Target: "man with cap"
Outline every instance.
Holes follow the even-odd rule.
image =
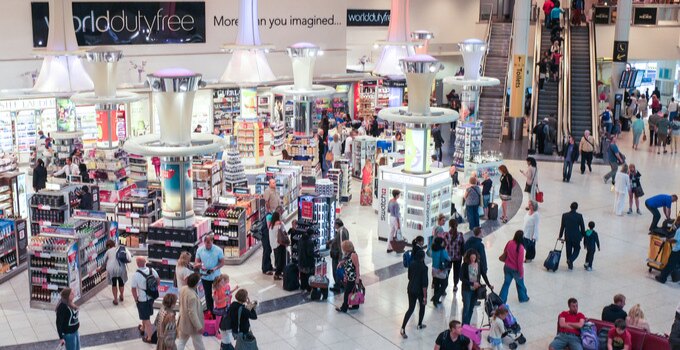
[[[333,238],[329,241],[330,251],[330,255],[332,260],[332,264],[331,266],[333,270],[334,286],[330,290],[336,293],[340,292],[343,287],[343,281],[337,277],[335,272],[339,263],[340,258],[342,257],[342,253],[341,246],[342,241],[349,240],[349,234],[348,230],[344,226],[344,222],[339,218],[335,220],[335,234]]]

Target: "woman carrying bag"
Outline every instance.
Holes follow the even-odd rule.
[[[477,251],[473,249],[469,249],[465,254],[461,268],[462,298],[463,305],[462,318],[462,323],[469,326],[477,299],[477,291],[483,287],[480,282],[482,273],[479,262],[479,255]]]
[[[419,306],[419,315],[417,329],[422,329],[426,327],[422,322],[424,317],[428,285],[427,266],[424,261],[425,255],[424,251],[421,249],[413,252],[413,260],[408,268],[408,284],[407,291],[409,303],[409,307],[404,317],[400,333],[403,339],[409,338],[408,337],[405,332],[405,328],[411,316],[415,309],[417,302]]]
[[[527,163],[527,171],[519,170],[527,179],[525,186],[524,191],[530,194],[529,200],[536,200],[536,193],[538,184],[537,181],[537,164],[535,158],[531,157],[527,157],[526,161]],[[528,206],[524,209],[528,210]]]
[[[504,281],[499,297],[506,303],[510,284],[514,278],[515,279],[519,301],[521,303],[530,301],[529,300],[526,287],[524,283],[524,266],[523,268],[525,252],[523,245],[524,232],[521,230],[516,231],[512,240],[507,243],[502,254],[499,259],[504,263]]]
[[[432,268],[433,286],[434,292],[431,300],[434,306],[437,307],[441,304],[440,298],[443,296],[448,285],[448,276],[451,265],[451,260],[445,248],[445,243],[443,237],[436,237],[432,245]]]
[[[501,201],[502,216],[500,218],[501,223],[507,223],[509,219],[508,220],[507,214],[508,210],[507,205],[510,200],[511,200],[512,190],[514,184],[514,180],[512,176],[505,165],[499,165],[499,172],[501,173],[499,194]]]
[[[343,303],[341,307],[336,307],[336,311],[346,313],[350,309],[349,303],[350,295],[356,292],[355,288],[357,284],[361,284],[360,271],[360,266],[358,256],[355,251],[353,243],[349,240],[346,240],[342,242],[341,246],[344,256],[338,267],[344,267],[345,292],[344,293]],[[358,309],[360,305],[355,305],[350,308],[352,309]]]

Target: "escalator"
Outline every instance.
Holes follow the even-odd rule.
[[[543,90],[538,90],[536,122],[552,116],[551,124],[555,125],[557,116],[558,118],[559,98],[559,83],[546,78]],[[551,37],[549,30],[543,29],[541,32],[541,48],[540,52],[541,58],[544,53],[550,49],[551,45],[550,37]]]
[[[593,132],[592,99],[591,64],[592,64],[590,35],[588,26],[570,27],[570,62],[571,66],[570,85],[570,97],[571,133],[578,144],[586,129]]]

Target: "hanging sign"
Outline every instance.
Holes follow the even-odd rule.
[[[657,25],[657,7],[634,7],[633,22],[634,25]]]
[[[615,62],[627,62],[628,54],[628,46],[629,42],[627,41],[614,41],[614,45],[613,60]]]
[[[602,6],[604,7],[596,7],[593,13],[594,22],[597,24],[610,24],[611,20],[611,11],[610,7],[606,6]]]
[[[526,55],[513,55],[512,80],[510,95],[510,117],[523,117],[524,105],[523,101],[524,95],[524,81],[526,61]]]

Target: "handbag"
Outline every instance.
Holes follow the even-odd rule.
[[[645,194],[641,186],[638,186],[633,189],[633,192],[636,198],[642,197]]]
[[[480,285],[480,287],[475,290],[475,296],[477,300],[484,300],[486,299],[487,289],[486,285]]]
[[[505,262],[507,258],[507,254],[505,250],[504,250],[502,254],[499,256],[499,260],[502,262]]]
[[[282,246],[289,246],[291,243],[290,239],[285,231],[284,229],[283,231],[283,226],[279,226],[279,229],[277,233],[277,243]]]
[[[484,210],[483,206],[479,205],[481,206],[478,206],[478,214],[480,217],[484,216]]]
[[[348,305],[351,306],[357,306],[365,303],[365,289],[362,282],[358,281],[353,290],[350,294],[348,298]]]
[[[643,134],[642,141],[644,141],[642,142],[647,141],[647,137],[646,134]]]
[[[539,203],[543,203],[544,199],[544,193],[541,191],[537,189],[536,194],[536,201]]]
[[[244,333],[238,332],[240,329],[240,322],[242,311],[245,306],[240,306],[238,312],[238,322],[236,326],[232,331],[233,335],[236,340],[236,344],[235,349],[238,350],[258,350],[257,342],[255,337],[251,331],[246,332]]]

